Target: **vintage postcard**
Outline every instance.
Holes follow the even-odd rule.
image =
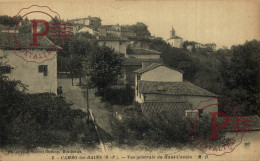
[[[164,0],[108,0],[92,1],[75,0],[39,1],[12,0],[8,1],[0,0],[0,161],[57,161],[62,160],[85,161],[89,160],[104,161],[201,161],[217,160],[222,161],[258,161],[260,156],[260,0],[241,0],[237,1],[227,0]]]

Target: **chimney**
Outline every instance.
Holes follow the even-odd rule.
[[[148,61],[142,61],[142,68],[144,68],[150,65],[152,63]]]

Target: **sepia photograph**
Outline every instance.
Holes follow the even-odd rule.
[[[85,161],[89,160],[104,161],[188,161],[210,160],[223,161],[259,161],[260,135],[260,0],[254,0],[161,0],[96,0],[59,0],[55,1],[25,0],[0,0],[0,161],[55,161],[62,160]]]

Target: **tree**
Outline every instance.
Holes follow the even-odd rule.
[[[259,96],[259,78],[260,74],[259,70],[260,66],[260,41],[252,40],[254,41],[246,42],[244,45],[232,46],[231,51],[232,49],[232,54],[231,61],[224,61],[221,69],[221,73],[225,84],[226,92],[224,95],[230,98],[232,102],[240,107],[242,113],[247,115],[259,113],[257,114],[260,115],[259,107],[259,101],[256,100]]]
[[[75,127],[74,122],[74,118],[81,115],[81,116],[85,117],[85,113],[81,111],[72,110],[69,105],[64,100],[59,97],[55,97],[55,94],[48,93],[32,94],[28,94],[20,90],[18,90],[17,86],[24,88],[26,87],[19,81],[8,80],[8,77],[4,74],[9,73],[12,68],[5,63],[0,61],[0,123],[0,146],[9,145],[21,145],[27,148],[34,148],[37,146],[58,144],[62,145],[67,143],[71,144],[71,141],[77,138],[74,137]],[[4,60],[1,57],[0,60]]]
[[[102,95],[102,93],[105,94],[105,90],[110,87],[110,85],[116,81],[119,75],[121,75],[122,69],[123,60],[123,56],[117,53],[115,53],[113,49],[103,46],[101,47],[96,47],[96,49],[90,54],[89,61],[89,67],[90,71],[89,75],[92,82],[97,88],[98,90],[98,95]]]
[[[85,64],[87,60],[88,55],[92,52],[93,48],[93,45],[92,45],[87,41],[79,37],[75,37],[71,40],[73,41],[66,41],[63,47],[63,49],[58,55],[58,71],[63,71],[70,72],[70,75],[72,79],[72,86],[73,84],[73,78],[75,77],[79,77],[80,79],[80,85],[81,83],[81,79],[85,74],[86,76],[86,69]]]
[[[131,30],[136,33],[136,36],[141,37],[151,36],[151,34],[149,30],[148,31],[148,26],[142,22],[138,22],[134,25],[129,26],[130,30]]]

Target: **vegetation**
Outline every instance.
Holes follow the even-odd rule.
[[[27,94],[16,88],[19,87],[23,89],[27,88],[20,82],[18,81],[9,81],[7,77],[3,75],[12,68],[1,62],[0,67],[0,88],[1,92],[0,97],[0,132],[0,145],[2,146],[6,145],[19,144],[24,146],[28,148],[33,148],[37,146],[43,146],[59,144],[60,145],[68,144],[75,141],[77,137],[73,131],[76,131],[74,122],[74,118],[78,116],[83,116],[86,114],[80,111],[71,110],[69,105],[61,98],[55,96],[55,94],[48,93],[38,94]]]
[[[113,133],[117,142],[119,146],[126,145],[131,147],[136,146],[142,144],[147,147],[151,148],[166,147],[174,147],[181,148],[184,146],[192,147],[189,140],[195,136],[193,128],[193,119],[187,124],[188,120],[189,119],[181,115],[170,116],[165,111],[152,117],[152,119],[148,119],[141,114],[137,115],[133,115],[130,117],[126,117],[124,120],[120,121],[115,118],[111,120],[111,125],[113,129]],[[196,124],[196,136],[203,138],[209,142],[216,145],[223,141],[222,139],[213,141],[208,138],[211,136],[211,118],[207,115],[203,115],[202,118],[197,119]],[[226,133],[223,131],[218,131],[218,136],[222,136]],[[188,125],[190,129],[190,134],[188,131]]]
[[[137,37],[142,37],[151,36],[151,34],[149,30],[148,31],[148,26],[142,22],[137,22],[136,24],[128,26],[130,30],[134,32],[134,34],[135,32]]]
[[[110,88],[106,90],[106,94],[103,98],[103,101],[109,102],[112,105],[131,105],[133,103],[134,99],[134,89],[132,89],[130,85],[127,84],[125,88],[114,89]]]
[[[230,49],[223,48],[216,51],[209,52],[206,50],[197,50],[190,52],[180,49],[172,47],[163,40],[159,38],[157,38],[149,42],[152,49],[162,52],[162,58],[166,64],[180,70],[184,71],[184,79],[189,81],[222,97],[227,98],[234,104],[238,105],[240,107],[242,114],[249,115],[260,114],[259,105],[259,69],[260,63],[259,59],[260,55],[260,42],[255,40],[247,42],[243,45],[234,46]],[[188,42],[185,44],[192,44],[192,42]]]
[[[91,53],[89,61],[89,67],[90,71],[89,73],[90,79],[92,82],[97,88],[97,95],[106,97],[107,91],[114,82],[116,82],[118,77],[122,74],[123,56],[114,52],[114,50],[108,47],[102,46],[104,47],[99,48]]]
[[[260,42],[255,40],[249,42],[246,42],[244,45],[232,46],[231,51],[231,60],[223,59],[222,64],[220,68],[221,75],[223,79],[225,92],[223,92],[223,96],[225,96],[231,99],[231,102],[239,106],[242,114],[249,115],[256,114],[260,115],[260,104],[259,100],[259,96],[260,86],[259,88],[260,74],[259,70],[260,68]]]

